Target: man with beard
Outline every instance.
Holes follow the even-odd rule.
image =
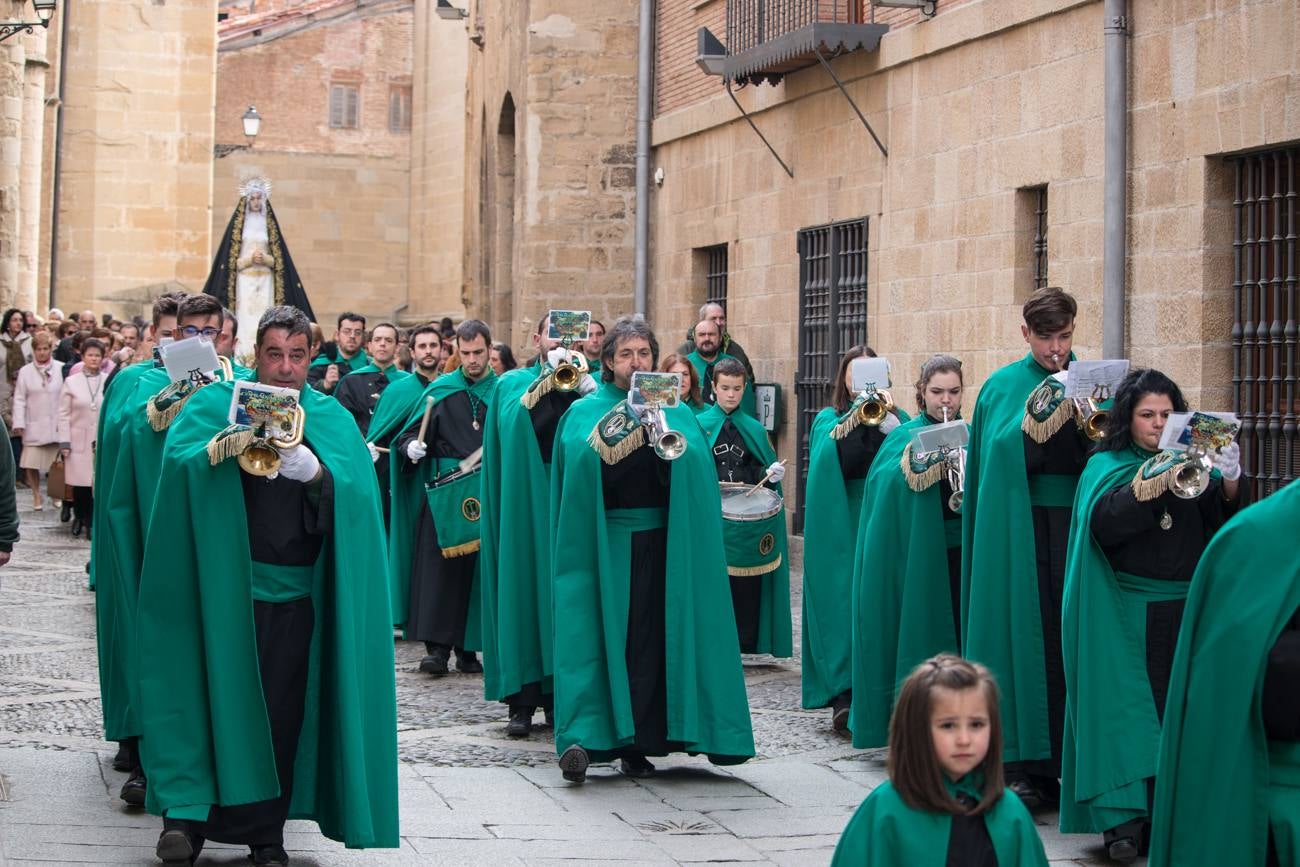
[[[398,342],[398,332],[393,324],[386,322],[375,325],[367,347],[372,363],[354,371],[337,384],[334,395],[341,405],[351,413],[363,436],[366,437],[375,405],[384,390],[390,385],[401,381],[410,375],[398,369],[395,362]]]
[[[308,374],[308,383],[323,393],[332,394],[340,379],[368,365],[369,360],[361,347],[365,337],[366,319],[360,314],[345,311],[338,316],[335,338],[335,348],[332,355],[323,353],[312,361]]]
[[[395,623],[404,624],[406,639],[424,641],[427,653],[418,669],[437,678],[447,674],[451,649],[456,650],[458,672],[482,673],[475,651],[479,644],[480,614],[477,602],[480,503],[476,475],[459,475],[459,463],[483,446],[483,424],[498,381],[489,364],[491,332],[481,320],[462,321],[456,332],[460,353],[460,367],[434,380],[426,389],[392,445],[392,531],[390,535],[390,568],[397,582],[391,590]]]
[[[701,397],[706,407],[716,403],[714,388],[714,371],[717,364],[726,359],[740,360],[722,350],[722,336],[718,324],[713,319],[705,319],[696,325],[694,332],[696,349],[685,357],[696,369],[701,385]],[[747,372],[744,391],[739,409],[752,417],[756,417],[756,400],[754,395],[752,375]]]
[[[391,441],[419,403],[424,390],[439,375],[441,362],[441,338],[435,324],[425,324],[414,329],[409,336],[414,367],[413,374],[403,376],[381,390],[363,433],[376,468],[386,527],[391,531],[391,511],[392,507],[391,484],[393,458],[389,456]],[[412,514],[418,512],[421,491],[411,486],[406,492],[417,498],[405,508]],[[396,586],[396,581],[390,571],[390,586]]]

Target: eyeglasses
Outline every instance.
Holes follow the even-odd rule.
[[[28,331],[36,330],[41,326],[37,323],[29,323],[24,325],[24,330],[30,330]]]
[[[201,335],[206,338],[211,339],[220,333],[220,329],[215,327],[210,327],[199,328],[195,326],[185,326],[179,330],[185,337],[190,338]]]

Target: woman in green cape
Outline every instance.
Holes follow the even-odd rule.
[[[889,719],[897,686],[918,663],[938,653],[958,651],[961,550],[961,516],[951,508],[952,487],[944,454],[937,452],[917,456],[911,442],[920,428],[960,417],[963,383],[960,360],[948,355],[935,355],[924,364],[915,390],[919,415],[887,435],[868,476],[867,491],[859,527],[853,586],[853,697],[850,725],[855,748],[877,748],[887,744]]]
[[[1239,513],[1221,529],[1204,553],[1189,591],[1166,704],[1154,805],[1150,867],[1216,867],[1220,865],[1296,865],[1300,860],[1300,553],[1295,544],[1295,530],[1300,521],[1300,481],[1293,481],[1284,489]]]
[[[836,848],[832,867],[987,867],[1047,867],[1045,850],[1027,808],[1004,783],[998,688],[989,671],[981,665],[943,653],[919,664],[902,684],[889,728],[888,780],[872,791],[851,819]]]
[[[695,367],[683,356],[675,354],[670,354],[661,361],[658,368],[661,372],[674,373],[680,373],[682,377],[681,383],[680,402],[688,407],[697,414],[703,413],[711,407],[702,400],[699,375]]]
[[[852,619],[850,606],[845,604],[852,596],[854,556],[851,541],[856,538],[868,472],[887,433],[910,417],[898,409],[877,426],[860,425],[858,408],[863,396],[853,396],[850,364],[856,358],[876,356],[868,346],[854,346],[844,353],[837,370],[832,405],[823,409],[814,419],[808,438],[808,467],[804,514],[804,551],[802,621],[802,706],[807,709],[831,706],[833,728],[847,732],[852,690]]]
[[[1074,510],[1064,593],[1062,634],[1067,693],[1063,753],[1060,828],[1064,833],[1102,833],[1112,861],[1131,862],[1140,855],[1150,814],[1150,792],[1156,769],[1161,720],[1188,584],[1211,537],[1238,507],[1241,487],[1236,443],[1215,454],[1217,466],[1201,495],[1184,500],[1170,487],[1177,471],[1186,466],[1186,455],[1157,451],[1169,415],[1187,408],[1178,386],[1157,370],[1135,369],[1120,384],[1103,437],[1080,478]]]

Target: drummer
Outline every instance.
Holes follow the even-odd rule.
[[[767,653],[780,658],[792,656],[792,635],[785,512],[781,497],[781,482],[785,472],[761,423],[747,413],[738,411],[746,386],[746,372],[741,362],[730,358],[719,361],[713,370],[715,403],[697,417],[712,451],[723,496],[724,535],[733,604],[742,653]]]

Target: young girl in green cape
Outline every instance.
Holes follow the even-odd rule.
[[[998,689],[986,667],[945,653],[917,665],[901,687],[890,724],[888,770],[890,778],[870,794],[852,817],[837,846],[832,867],[894,867],[901,864],[911,867],[974,867],[994,862],[1001,867],[1045,867],[1048,860],[1029,811],[1004,784]]]

